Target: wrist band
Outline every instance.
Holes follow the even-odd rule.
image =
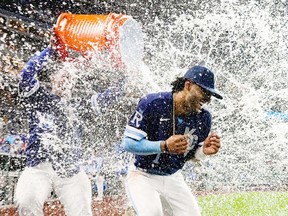
[[[167,141],[165,139],[164,144],[164,152],[169,153],[169,150],[167,145]]]

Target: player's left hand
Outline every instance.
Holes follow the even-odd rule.
[[[220,137],[214,132],[210,134],[205,140],[203,146],[203,153],[207,155],[209,155],[216,154],[219,150],[221,146],[220,139]]]

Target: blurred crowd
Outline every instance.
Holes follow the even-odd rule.
[[[23,131],[25,131],[25,128],[21,122],[23,120],[23,116],[20,114],[17,97],[17,82],[19,72],[20,62],[15,62],[11,56],[5,55],[1,55],[1,62],[0,85],[0,154],[24,155],[24,153],[27,143],[27,138]],[[4,59],[6,61],[2,61]]]
[[[25,135],[19,134],[11,134],[11,133],[6,135],[2,134],[1,133],[0,142],[0,154],[5,153],[5,154],[20,155],[24,155],[25,150],[27,145],[27,138]]]
[[[3,55],[0,54],[0,70],[2,73],[9,74],[13,76],[16,76],[20,73],[19,72],[24,65],[23,61],[20,59],[16,59],[18,58],[13,57],[9,54]]]

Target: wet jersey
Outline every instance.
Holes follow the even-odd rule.
[[[196,149],[200,147],[200,143],[203,142],[210,132],[211,126],[211,115],[207,110],[203,109],[199,114],[192,114],[175,118],[175,134],[190,134],[190,144],[186,153],[178,155],[174,154],[164,153],[148,155],[135,155],[135,166],[142,169],[151,174],[166,175],[172,174],[183,167],[186,161],[190,159],[194,156]],[[137,140],[146,139],[153,141],[167,140],[166,139],[173,135],[173,98],[171,92],[163,92],[161,93],[149,94],[145,97],[141,99],[135,112],[130,119],[126,128],[124,135]]]
[[[50,161],[54,168],[60,175],[71,176],[79,171],[80,159],[82,149],[83,135],[83,128],[79,118],[80,112],[87,109],[85,107],[89,106],[93,108],[102,104],[104,106],[122,94],[122,87],[114,88],[108,88],[105,92],[98,94],[86,99],[74,99],[66,101],[55,95],[45,88],[41,86],[37,78],[45,64],[53,52],[50,48],[47,48],[38,55],[29,60],[25,67],[21,72],[21,77],[19,85],[20,94],[23,99],[23,103],[29,118],[29,140],[26,151],[27,161],[27,166],[35,166],[44,161]]]

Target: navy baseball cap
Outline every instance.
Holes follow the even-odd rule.
[[[218,91],[214,86],[214,76],[213,72],[206,68],[202,66],[194,66],[185,73],[184,78],[193,82],[204,89],[211,93],[211,95],[219,99],[223,99],[223,98]]]

